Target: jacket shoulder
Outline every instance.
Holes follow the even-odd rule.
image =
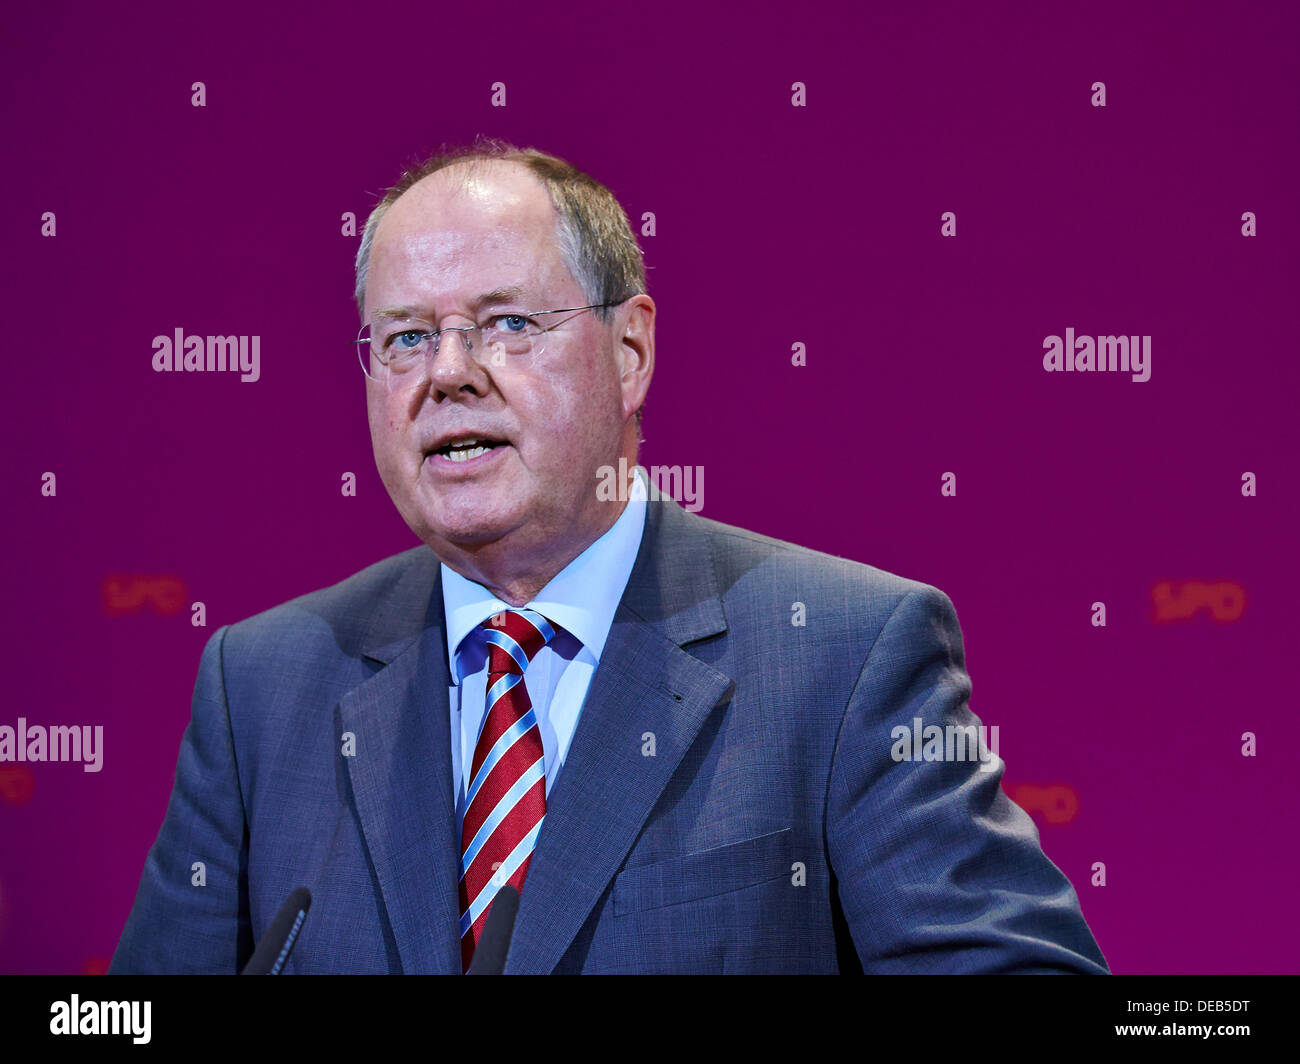
[[[946,595],[933,585],[868,564],[812,549],[697,515],[686,515],[710,540],[720,585],[725,590],[741,585],[751,592],[765,586],[780,597],[798,592],[805,594],[843,596],[846,602],[869,607],[882,606],[889,610],[913,592]]]
[[[425,591],[431,590],[438,566],[437,558],[427,546],[421,545],[380,560],[334,584],[299,596],[230,625],[227,632],[227,648],[281,643],[286,637],[301,638],[312,634],[327,635],[349,655],[360,649],[371,629],[380,604],[392,601],[414,585],[426,585]]]

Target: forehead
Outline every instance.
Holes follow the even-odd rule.
[[[556,295],[573,281],[559,251],[555,210],[544,186],[520,165],[491,161],[473,167],[459,163],[421,180],[390,206],[378,225],[372,247],[366,295],[367,311],[377,306],[398,304],[441,313],[475,301],[482,293],[509,288],[520,288],[524,300]]]

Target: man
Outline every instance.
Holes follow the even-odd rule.
[[[644,481],[601,492],[611,469],[636,468],[640,415],[653,374],[655,307],[627,218],[606,188],[553,157],[490,141],[417,167],[383,198],[365,228],[356,271],[369,420],[377,468],[399,512],[425,545],[387,559],[338,584],[216,632],[205,649],[172,797],[111,971],[236,972],[292,888],[307,885],[315,900],[287,968],[290,972],[462,972],[471,960],[494,895],[506,882],[522,889],[507,972],[1105,972],[1070,883],[1042,853],[1032,821],[1000,792],[997,759],[898,760],[895,728],[974,726],[959,625],[949,598],[924,584],[703,519],[668,501],[647,501]]]

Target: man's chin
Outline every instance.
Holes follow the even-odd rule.
[[[444,512],[424,516],[422,538],[437,550],[440,543],[456,549],[471,550],[500,541],[520,526],[520,518],[516,513],[459,511],[450,513]]]
[[[416,510],[421,522],[433,537],[458,545],[471,545],[490,542],[507,534],[519,524],[526,509],[527,483],[521,483],[516,471],[498,466],[462,477],[457,470],[446,476],[446,462],[441,463],[442,468],[430,468],[435,461],[428,458],[416,490]]]

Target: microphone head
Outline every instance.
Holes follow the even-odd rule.
[[[294,889],[278,911],[241,974],[250,975],[280,974],[293,948],[311,905],[311,894],[307,888],[299,887]]]
[[[498,975],[503,974],[519,904],[519,892],[513,885],[505,884],[498,891],[490,904],[482,936],[475,948],[468,975]]]

